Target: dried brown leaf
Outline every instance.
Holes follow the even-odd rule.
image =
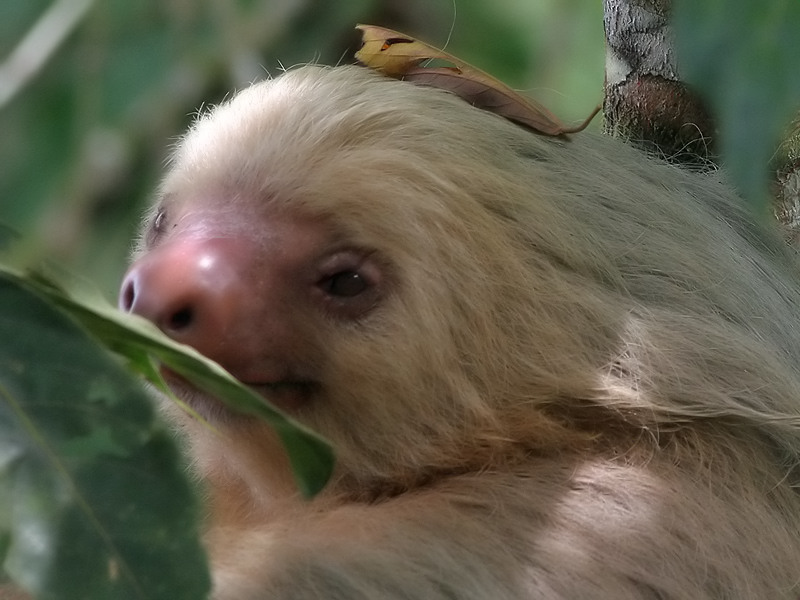
[[[546,108],[533,100],[526,98],[492,76],[444,51],[392,30],[372,25],[358,25],[357,29],[362,30],[363,40],[362,48],[355,55],[360,62],[389,76],[447,90],[480,108],[493,112],[542,134],[557,136],[582,130],[596,113],[596,111],[582,124],[575,128],[567,128]],[[428,67],[420,66],[423,61],[432,59],[445,61],[453,67]]]

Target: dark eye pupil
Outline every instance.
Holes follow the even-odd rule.
[[[362,275],[355,271],[343,271],[332,276],[323,282],[323,286],[326,292],[331,295],[341,297],[353,297],[365,291],[369,284]]]

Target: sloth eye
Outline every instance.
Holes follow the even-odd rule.
[[[165,208],[159,208],[155,218],[153,222],[153,229],[156,234],[162,234],[166,225],[167,215]]]
[[[164,233],[167,226],[167,213],[165,208],[159,207],[156,212],[155,216],[149,221],[149,225],[145,228],[144,239],[146,246],[151,247],[157,243]]]
[[[352,298],[362,293],[368,289],[369,283],[365,277],[357,271],[351,270],[344,270],[324,279],[319,284],[320,288],[326,293],[332,296],[343,298]]]
[[[351,321],[359,321],[379,305],[384,289],[384,276],[382,267],[375,253],[364,249],[354,248],[335,252],[323,257],[315,266],[316,275],[313,283],[317,298],[321,301],[320,306],[327,316],[336,320]]]

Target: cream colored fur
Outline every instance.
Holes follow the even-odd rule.
[[[213,196],[224,214],[268,215],[278,210],[322,217],[348,242],[374,250],[391,276],[391,287],[379,306],[357,325],[300,332],[325,352],[325,399],[295,416],[331,440],[339,458],[335,479],[316,500],[298,499],[280,449],[266,425],[238,421],[221,424],[223,438],[179,415],[199,475],[208,485],[212,513],[208,541],[213,561],[216,600],[297,599],[775,600],[800,598],[800,497],[795,490],[800,436],[800,295],[795,260],[772,233],[753,224],[741,201],[713,175],[692,174],[648,158],[617,141],[585,132],[562,139],[539,136],[444,92],[382,77],[363,68],[304,67],[251,87],[200,118],[178,147],[161,195],[184,206]]]

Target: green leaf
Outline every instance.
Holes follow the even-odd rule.
[[[794,112],[800,105],[800,69],[796,66],[800,52],[800,2],[796,0],[675,0],[673,15],[681,66],[685,80],[706,96],[717,118],[721,136],[720,147],[723,160],[731,178],[746,198],[763,210],[767,196],[768,166],[782,132]]]
[[[204,553],[198,539],[196,502],[171,436],[156,419],[149,400],[139,386],[77,323],[13,276],[0,271],[0,505],[0,558],[7,573],[40,600],[192,600],[206,597],[210,584]]]
[[[269,422],[279,435],[288,455],[299,489],[304,496],[311,497],[324,487],[331,475],[334,461],[331,448],[325,441],[269,404],[260,396],[241,384],[216,363],[206,358],[190,347],[176,342],[167,337],[150,322],[137,316],[122,313],[98,295],[93,295],[84,289],[81,296],[69,295],[43,276],[25,276],[0,264],[0,273],[42,294],[74,317],[108,348],[126,358],[131,366],[161,389],[165,387],[149,358],[153,357],[203,390],[217,397],[233,409],[258,416]]]

